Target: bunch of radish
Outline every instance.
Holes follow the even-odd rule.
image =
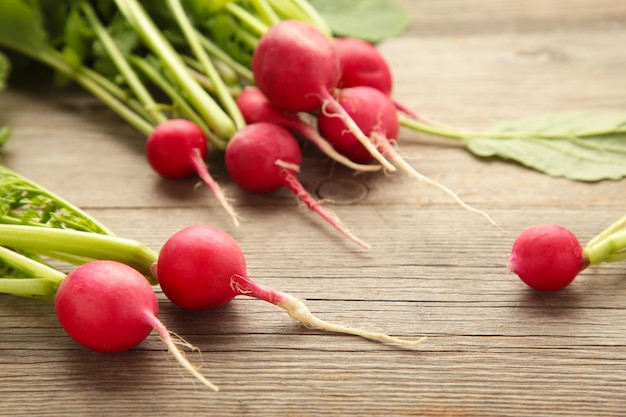
[[[248,296],[274,304],[287,312],[291,318],[308,326],[328,331],[354,335],[408,349],[414,349],[422,342],[422,338],[413,341],[325,321],[314,316],[304,303],[292,295],[257,284],[247,276],[245,256],[238,243],[223,230],[208,225],[195,225],[184,228],[167,240],[159,254],[137,241],[104,234],[46,227],[0,224],[0,267],[12,273],[0,280],[0,293],[55,300],[57,318],[69,336],[82,345],[97,352],[112,353],[131,349],[146,339],[152,330],[156,331],[179,363],[201,382],[214,391],[218,388],[194,368],[180,351],[177,344],[196,349],[181,338],[173,336],[158,318],[158,301],[150,282],[158,282],[164,293],[172,302],[185,309],[198,310],[216,308],[230,302],[237,296]],[[42,262],[40,257],[45,255],[80,264],[67,275]]]
[[[0,189],[0,207],[3,214],[0,218],[0,293],[55,301],[58,320],[69,336],[83,346],[97,352],[112,353],[131,349],[141,343],[155,330],[179,363],[212,391],[218,388],[203,376],[184,356],[177,345],[197,349],[178,336],[174,336],[158,318],[159,304],[152,285],[159,285],[168,299],[183,308],[194,310],[215,308],[230,302],[237,296],[249,296],[273,304],[287,312],[291,318],[308,326],[332,332],[348,334],[409,349],[415,349],[423,339],[406,340],[388,335],[325,321],[315,316],[302,301],[287,293],[262,286],[248,277],[244,253],[236,241],[225,231],[208,225],[195,225],[182,229],[167,240],[159,252],[135,240],[119,237],[87,213],[39,185],[0,165],[3,185]],[[300,160],[290,155],[298,146],[285,130],[275,125],[260,123],[251,125],[245,129],[269,128],[282,130],[282,135],[290,139],[277,147],[288,150],[280,156],[280,164],[272,160],[260,163],[270,167],[264,185],[257,185],[254,191],[264,191],[267,187],[298,181],[293,178],[293,168]],[[67,274],[52,266],[49,259],[72,266],[72,270]],[[275,184],[267,184],[267,178],[274,178]],[[268,137],[273,137],[276,132],[270,131]],[[272,173],[271,168],[281,168]]]
[[[357,39],[348,38],[333,40],[309,24],[296,20],[285,20],[274,25],[261,37],[252,57],[251,65],[256,89],[244,90],[237,102],[246,120],[252,123],[263,122],[277,124],[287,129],[294,130],[310,138],[316,138],[318,134],[333,147],[335,151],[352,162],[362,165],[374,165],[391,172],[399,169],[416,179],[437,187],[453,197],[463,207],[486,217],[491,223],[496,224],[487,214],[466,204],[450,189],[419,173],[398,154],[394,144],[400,130],[398,109],[415,117],[419,117],[391,98],[392,83],[390,70],[385,61],[375,47]],[[307,133],[314,131],[312,126],[303,129],[303,118],[297,119],[297,114],[313,114],[316,118],[317,133]]]

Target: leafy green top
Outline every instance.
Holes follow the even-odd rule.
[[[0,165],[0,223],[37,226],[67,229],[111,235],[114,235],[110,230],[77,207],[61,198],[46,190],[42,187],[7,168]]]

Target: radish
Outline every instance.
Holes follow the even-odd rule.
[[[341,222],[322,207],[305,189],[297,179],[302,157],[299,145],[291,133],[276,124],[262,122],[249,125],[238,131],[231,139],[226,149],[225,156],[226,167],[233,181],[243,190],[254,193],[267,193],[272,192],[284,186],[289,189],[305,204],[343,234],[364,248],[369,248],[368,244],[350,232]]]
[[[489,220],[492,224],[497,225],[487,214],[470,206],[461,200],[458,195],[446,187],[418,172],[399,155],[390,141],[397,137],[400,126],[395,106],[391,98],[375,88],[364,86],[341,89],[338,95],[337,106],[329,106],[319,113],[317,118],[319,131],[340,153],[357,162],[364,163],[372,159],[371,155],[354,136],[351,130],[346,130],[345,119],[338,107],[342,108],[359,127],[363,132],[371,137],[373,142],[379,149],[384,156],[413,178],[438,188],[448,194],[459,204],[466,209],[479,214]]]
[[[275,305],[285,310],[295,321],[327,331],[356,335],[364,338],[398,345],[409,348],[417,346],[423,340],[409,341],[383,334],[371,332],[331,323],[319,319],[313,315],[303,302],[289,294],[259,285],[247,276],[245,255],[237,242],[230,235],[218,228],[206,225],[192,225],[177,232],[166,241],[160,252],[157,264],[153,266],[153,273],[157,278],[165,295],[174,303],[184,308],[194,310],[210,309],[224,305],[240,295],[249,296]]]
[[[338,83],[338,88],[346,88],[360,86],[368,86],[376,89],[389,96],[391,95],[393,82],[391,70],[385,59],[375,46],[361,39],[349,37],[335,39],[333,45],[339,60],[341,73],[341,77]]]
[[[60,284],[55,299],[57,317],[64,330],[78,343],[96,352],[113,353],[129,350],[145,340],[152,330],[156,330],[178,362],[209,388],[217,391],[217,387],[207,380],[185,359],[175,343],[170,333],[158,318],[158,301],[152,288],[141,273],[123,263],[107,260],[99,260],[86,263],[74,269]]]
[[[508,269],[518,275],[521,280],[533,289],[544,291],[556,291],[564,288],[570,284],[578,274],[587,268],[605,262],[614,262],[626,260],[626,217],[625,215],[591,239],[583,248],[575,235],[570,231],[562,226],[554,224],[542,224],[533,226],[523,231],[515,240],[507,265]]]
[[[286,129],[294,132],[313,142],[322,151],[332,159],[344,165],[357,171],[377,171],[381,166],[357,164],[345,156],[337,152],[319,133],[313,126],[303,120],[295,113],[282,111],[273,105],[261,91],[257,87],[246,86],[237,98],[236,102],[247,123],[267,122],[276,124]]]
[[[516,273],[522,281],[532,288],[542,291],[556,291],[564,288],[572,282],[579,272],[585,268],[588,263],[583,256],[583,248],[574,234],[562,226],[550,224],[544,224],[531,227],[522,232],[515,241],[507,265],[510,271]]]
[[[252,56],[251,65],[255,83],[272,104],[283,111],[296,112],[316,112],[329,103],[336,105],[336,101],[331,92],[336,89],[340,76],[339,61],[331,40],[314,27],[304,22],[295,20],[284,20],[272,26],[261,38]],[[379,163],[389,171],[395,171],[395,167],[384,158],[366,135],[357,126],[347,113],[341,113],[347,127],[355,136],[372,154]]]
[[[338,88],[345,88],[361,86],[366,86],[374,88],[380,91],[384,94],[390,97],[392,96],[393,80],[391,70],[386,60],[377,48],[373,45],[361,39],[351,37],[337,38],[333,44],[335,50],[338,56],[340,65],[341,77],[338,83]],[[395,107],[400,111],[416,119],[421,119],[422,117],[412,110],[392,98]]]
[[[147,158],[152,168],[163,177],[171,179],[181,179],[197,173],[213,193],[223,207],[231,217],[235,225],[239,225],[238,217],[234,209],[229,203],[220,187],[211,176],[204,161],[208,150],[206,135],[198,125],[186,119],[171,119],[158,125],[149,136],[146,145],[146,152]]]

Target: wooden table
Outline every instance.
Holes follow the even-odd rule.
[[[208,163],[244,220],[236,229],[204,187],[194,188],[197,179],[173,182],[159,179],[144,161],[143,138],[93,99],[81,93],[16,87],[0,95],[0,124],[11,124],[15,133],[3,151],[4,164],[81,206],[122,236],[137,239],[158,250],[169,236],[184,226],[205,222],[225,229],[237,239],[247,255],[249,275],[259,282],[300,296],[323,319],[413,339],[429,336],[418,351],[407,351],[353,337],[325,333],[300,326],[273,305],[242,297],[215,311],[187,312],[174,306],[159,292],[162,322],[202,350],[186,354],[222,391],[208,392],[175,363],[155,333],[133,351],[111,355],[92,353],[73,342],[59,326],[51,302],[0,296],[0,413],[4,416],[369,416],[626,416],[626,283],[623,264],[602,265],[584,272],[567,290],[552,294],[534,293],[506,270],[505,264],[516,233],[536,223],[560,223],[575,232],[583,243],[623,214],[626,206],[625,180],[585,183],[552,178],[511,163],[475,158],[455,142],[403,131],[399,151],[422,172],[456,191],[466,202],[491,214],[505,232],[457,206],[445,193],[400,175],[362,175],[355,178],[309,149],[301,177],[308,190],[338,199],[331,208],[354,232],[373,246],[366,253],[345,239],[283,191],[267,196],[246,195],[229,182],[219,155],[213,155]],[[395,97],[435,119],[464,128],[481,129],[499,121],[561,110],[623,111],[626,106],[626,3],[621,0],[552,0],[504,1],[492,0],[405,0],[415,21],[404,35],[379,46],[395,70]],[[334,194],[332,185],[349,182],[344,194]]]

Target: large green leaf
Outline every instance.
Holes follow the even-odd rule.
[[[487,157],[495,156],[516,161],[526,166],[556,177],[563,177],[580,181],[598,181],[608,179],[618,179],[626,177],[626,114],[601,115],[584,112],[564,112],[547,114],[514,122],[501,123],[488,130],[484,135],[467,137],[464,140],[468,149],[476,155]]]
[[[38,0],[0,0],[0,47],[4,46],[13,49],[30,54],[40,52],[47,47],[47,36],[44,29],[40,12]]]
[[[398,35],[410,24],[411,19],[410,15],[404,7],[387,0],[310,0],[310,2],[323,17],[336,35],[357,37],[373,43]]]

